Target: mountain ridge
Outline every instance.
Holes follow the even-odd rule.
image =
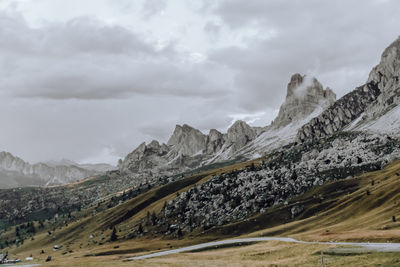
[[[226,133],[222,133],[212,128],[207,135],[187,124],[177,125],[166,145],[154,140],[149,144],[141,143],[133,152],[129,153],[119,165],[119,170],[125,173],[145,172],[149,170],[171,174],[195,167],[217,162],[232,160],[238,157],[252,158],[268,151],[268,147],[275,148],[277,144],[286,144],[294,139],[296,131],[301,125],[317,115],[335,102],[336,96],[330,88],[324,89],[321,83],[314,77],[310,77],[296,73],[291,78],[287,86],[287,94],[285,102],[281,106],[280,111],[276,119],[269,125],[265,127],[252,127],[242,120],[235,121],[228,129]]]
[[[400,104],[400,84],[399,80],[400,72],[400,37],[399,37],[382,52],[380,63],[372,69],[365,84],[358,87],[341,98],[317,117],[313,119],[299,130],[297,136],[297,140],[303,142],[308,139],[313,139],[327,136],[337,131],[343,130],[348,126],[346,130],[358,130],[370,131],[368,124],[373,125],[375,120],[381,120],[392,109],[396,107]],[[385,133],[385,129],[375,129],[375,133]],[[394,123],[398,123],[395,116],[392,118],[386,118]],[[349,125],[355,121],[355,125]]]
[[[69,183],[79,180],[111,170],[110,167],[103,164],[98,165],[86,164],[79,164],[68,160],[64,160],[60,162],[39,163],[31,164],[16,156],[15,156],[9,152],[2,151],[0,154],[0,175],[3,179],[0,179],[0,188],[4,188],[24,186],[45,186]]]

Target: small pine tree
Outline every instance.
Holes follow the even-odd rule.
[[[112,242],[117,240],[118,239],[117,232],[116,228],[114,227],[112,232],[110,240],[112,241]]]
[[[250,170],[253,171],[255,171],[255,165],[253,161],[250,166]]]
[[[157,220],[156,213],[153,211],[151,218],[152,224],[153,226],[156,225]]]
[[[138,228],[138,232],[139,234],[143,233],[143,229],[142,224],[139,224]]]
[[[179,228],[177,232],[178,239],[179,237],[180,239],[183,235],[182,230]]]
[[[19,227],[17,226],[15,229],[15,233],[16,237],[20,237]]]
[[[396,218],[393,214],[392,219],[393,220],[391,221],[396,222]]]
[[[36,233],[36,230],[33,222],[30,222],[29,227],[27,231],[28,232],[34,234]]]

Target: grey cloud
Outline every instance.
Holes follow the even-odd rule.
[[[25,97],[38,97],[60,99],[72,98],[93,99],[120,98],[135,94],[164,95],[174,95],[186,97],[212,97],[224,93],[225,89],[208,73],[210,69],[216,70],[215,76],[218,72],[218,65],[211,63],[197,64],[187,61],[171,46],[158,50],[131,31],[119,26],[112,26],[103,24],[99,21],[88,18],[82,18],[74,19],[63,24],[50,24],[38,29],[29,28],[22,17],[0,13],[0,37],[1,61],[0,65],[3,80],[0,90],[5,91],[9,94]]]
[[[287,83],[291,74],[298,72],[317,76],[325,86],[330,86],[340,96],[365,82],[371,68],[378,63],[380,54],[399,34],[398,27],[400,20],[397,11],[400,7],[400,3],[375,1],[337,1],[325,2],[313,0],[305,1],[258,1],[222,0],[212,12],[220,18],[224,25],[233,31],[239,33],[251,29],[256,30],[258,34],[245,40],[245,47],[236,45],[214,50],[210,54],[209,58],[232,69],[236,72],[235,78],[238,100],[242,106],[249,110],[261,109],[264,104],[276,108],[282,103]]]
[[[164,10],[167,6],[167,1],[165,0],[145,0],[142,7],[143,16],[146,18],[149,18],[159,13]]]
[[[218,24],[212,21],[210,21],[206,23],[204,27],[205,32],[206,32],[213,38],[214,38],[218,37],[221,31],[221,25]]]
[[[167,137],[171,135],[171,132],[169,128],[174,124],[170,123],[167,123],[169,124],[158,125],[160,124],[153,124],[144,126],[140,128],[139,127],[139,131],[145,135],[146,135],[151,138],[157,140],[161,142],[165,141],[167,138]]]
[[[315,75],[326,86],[330,86],[340,95],[365,82],[369,71],[379,60],[380,53],[399,35],[399,2],[367,1],[280,1],[203,0],[197,25],[210,35],[219,34],[211,43],[190,46],[191,51],[185,51],[180,40],[160,50],[147,40],[149,36],[142,36],[127,28],[105,24],[88,17],[74,19],[64,23],[49,23],[37,28],[30,27],[19,14],[0,13],[0,119],[2,125],[0,150],[8,150],[30,161],[69,158],[81,162],[109,150],[113,156],[123,157],[142,142],[157,139],[163,142],[167,141],[176,124],[186,123],[207,133],[211,127],[225,132],[232,119],[242,117],[253,118],[255,114],[266,113],[254,125],[266,125],[274,116],[285,95],[286,86],[292,73],[298,72]],[[142,13],[142,2],[118,0],[120,7],[127,11],[122,15]],[[190,61],[190,56],[198,47],[206,59],[196,63]],[[194,37],[180,32],[182,38]],[[162,31],[162,25],[153,32]],[[207,52],[205,46],[214,48]]]

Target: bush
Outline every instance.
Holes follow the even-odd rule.
[[[110,241],[112,241],[112,242],[117,240],[118,239],[117,232],[116,228],[114,226],[111,236]]]

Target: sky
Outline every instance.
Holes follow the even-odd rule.
[[[332,1],[306,0],[193,0],[0,0],[0,148],[33,163],[41,161],[68,159],[81,163],[107,163],[114,164],[144,141],[149,142],[154,139],[166,142],[177,124],[188,124],[206,133],[212,128],[225,132],[235,120],[241,119],[254,126],[266,126],[273,120],[285,98],[287,85],[292,74],[299,73],[316,77],[325,87],[329,87],[340,97],[366,82],[371,69],[377,64],[384,49],[400,35],[400,0],[344,0]]]

